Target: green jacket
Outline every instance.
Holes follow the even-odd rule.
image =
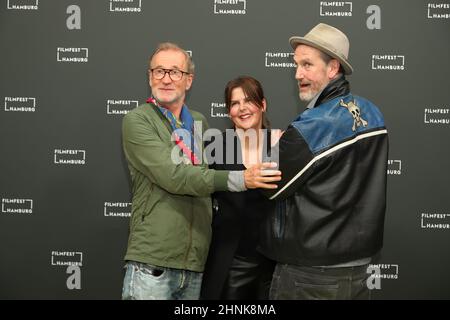
[[[178,148],[171,139],[172,130],[168,121],[158,108],[150,104],[144,104],[131,111],[124,117],[122,128],[123,149],[127,160],[132,182],[132,213],[130,221],[130,232],[125,260],[131,260],[158,266],[202,272],[207,257],[211,235],[211,225],[212,207],[210,194],[215,191],[227,191],[228,171],[215,171],[207,168],[207,163],[195,166],[188,163],[174,164],[170,157],[174,147]],[[190,110],[194,120],[203,122],[203,131],[208,127],[205,117],[200,113]]]

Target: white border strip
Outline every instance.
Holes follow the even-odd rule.
[[[313,159],[295,176],[281,189],[277,193],[268,199],[272,200],[280,194],[286,189],[305,172],[308,168],[312,166],[313,163],[330,154],[336,151],[349,145],[353,144],[362,139],[382,134],[387,134],[387,129],[376,131],[363,134],[360,135],[351,140],[347,141],[332,148],[322,153]]]

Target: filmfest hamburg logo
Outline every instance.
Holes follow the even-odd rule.
[[[33,200],[31,199],[9,198],[2,198],[2,213],[24,213],[31,214],[33,211]]]
[[[393,279],[397,280],[399,276],[399,265],[397,264],[369,264],[369,268],[378,270],[380,272],[378,272],[372,276],[375,277],[383,279]]]
[[[132,204],[128,202],[104,202],[104,216],[107,217],[131,217],[131,212]]]
[[[79,165],[84,165],[86,162],[86,151],[84,150],[59,149],[58,149],[54,149],[54,163],[57,164]]]
[[[293,53],[277,52],[265,52],[265,67],[270,68],[294,68],[297,66],[296,65],[293,61]]]
[[[432,19],[449,19],[450,17],[450,4],[448,3],[428,3],[427,8],[427,18]]]
[[[214,0],[214,14],[222,14],[231,15],[240,14],[242,15],[246,14],[246,0]]]
[[[401,175],[402,173],[402,160],[388,160],[388,165],[387,174],[390,175]]]
[[[450,214],[434,213],[427,212],[427,213],[422,212],[420,215],[421,224],[421,228],[424,229],[445,229],[449,230],[450,228]]]
[[[366,273],[370,274],[366,281],[366,284],[369,290],[377,289],[381,289],[381,279],[398,279],[398,274],[399,264],[370,264],[367,268]]]
[[[215,102],[211,102],[211,117],[215,118],[216,117],[229,117],[228,110],[227,112],[226,104],[224,103]]]
[[[74,251],[60,251],[56,250],[51,252],[51,265],[56,266],[82,266],[83,257],[83,253],[82,252]]]
[[[450,112],[449,114],[450,109],[448,108],[432,107],[434,108],[425,108],[424,113],[424,123],[427,124],[438,124],[436,125],[445,124],[449,124],[450,122]]]
[[[140,12],[143,10],[141,9],[142,5],[141,0],[109,0],[110,4],[109,9],[110,12],[118,12],[125,13],[136,12]]]
[[[7,9],[12,10],[38,10],[38,1],[40,0],[7,0]]]
[[[5,97],[4,100],[4,111],[21,112],[35,112],[36,108],[36,98],[32,97]]]
[[[122,115],[126,114],[138,106],[139,102],[136,100],[122,100],[108,99],[107,102],[107,114],[114,115]]]
[[[57,50],[57,61],[60,62],[68,62],[83,63],[88,62],[88,48],[65,47],[64,47],[58,47]]]
[[[327,1],[321,1],[320,4],[320,16],[324,16],[345,17],[351,17],[352,15],[352,2]]]
[[[405,56],[403,55],[383,55],[375,54],[377,55],[372,55],[372,70],[388,70],[401,71],[405,70]]]

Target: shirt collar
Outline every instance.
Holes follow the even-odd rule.
[[[319,92],[318,92],[308,104],[306,108],[308,109],[312,109],[314,106],[323,90],[323,89]]]

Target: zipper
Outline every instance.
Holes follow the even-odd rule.
[[[191,208],[190,213],[191,213],[189,229],[188,238],[188,245],[184,259],[184,264],[183,262],[184,268],[185,269],[187,269],[187,261],[192,245],[192,230],[194,217],[193,208],[193,197],[190,198],[191,202]]]

